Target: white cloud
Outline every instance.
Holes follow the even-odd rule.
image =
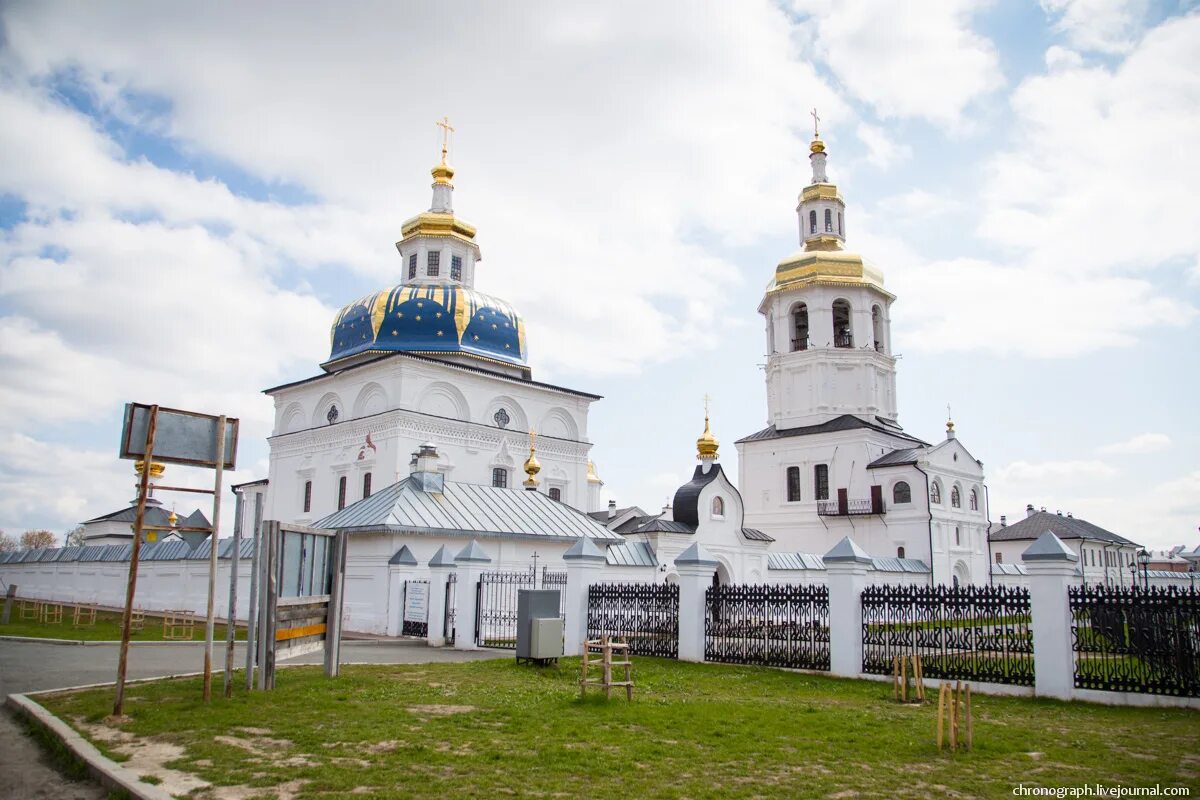
[[[1055,29],[1064,34],[1072,46],[1085,50],[1098,51],[1104,53],[1121,53],[1130,49],[1143,26],[1149,5],[1148,0],[1041,0],[1041,4],[1048,17],[1056,20]]]
[[[882,128],[864,123],[860,123],[856,129],[856,135],[867,148],[868,153],[867,158],[869,162],[881,169],[886,169],[894,164],[911,158],[912,150],[908,145],[899,144],[889,137]]]
[[[827,63],[842,85],[857,98],[871,105],[881,117],[921,118],[947,127],[958,127],[969,104],[1002,86],[1003,80],[994,43],[972,29],[972,16],[984,3],[962,0],[921,3],[919,10],[904,3],[884,4],[863,0],[849,2],[829,0],[794,0],[793,5],[804,20],[805,32],[815,54]]]
[[[1164,451],[1172,444],[1169,436],[1159,433],[1144,433],[1132,437],[1127,440],[1106,445],[1097,448],[1096,453],[1103,455],[1128,455],[1154,453]]]
[[[1029,462],[1018,460],[995,470],[994,479],[997,483],[1009,485],[1020,484],[1041,485],[1111,477],[1117,475],[1118,471],[1110,465],[1098,460],[1076,460]]]

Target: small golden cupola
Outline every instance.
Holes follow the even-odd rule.
[[[701,436],[697,439],[697,454],[698,460],[705,462],[715,462],[718,456],[719,442],[710,430],[709,410],[708,407],[709,399],[706,395],[705,402],[705,424],[704,431]]]
[[[809,156],[812,168],[812,182],[802,190],[797,208],[802,242],[806,251],[834,251],[843,249],[845,241],[844,226],[845,204],[836,185],[828,180],[826,169],[827,154],[824,142],[820,139],[819,124],[820,119],[814,108],[811,114],[814,119],[814,133]]]
[[[531,430],[529,434],[530,446],[529,458],[524,463],[523,468],[528,478],[522,483],[526,490],[537,491],[538,483],[537,476],[541,469],[541,466],[536,457],[536,432]]]

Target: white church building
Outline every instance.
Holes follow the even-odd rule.
[[[950,420],[944,441],[930,444],[904,431],[898,421],[895,354],[890,326],[890,308],[896,297],[884,288],[883,272],[859,255],[845,250],[846,208],[838,187],[827,179],[825,145],[816,135],[811,145],[812,182],[800,194],[798,209],[801,249],[779,262],[758,308],[766,323],[767,427],[738,440],[739,481],[745,501],[747,524],[776,538],[773,550],[820,554],[848,535],[874,557],[922,561],[932,569],[933,583],[988,584],[987,496],[982,465],[956,437]]]

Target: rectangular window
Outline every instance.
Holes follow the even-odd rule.
[[[799,467],[787,467],[786,476],[786,480],[787,502],[797,502],[801,500],[800,476]]]
[[[408,277],[410,280],[416,278],[417,268],[417,253],[412,253],[409,258],[408,271]]]
[[[372,489],[372,473],[369,472],[364,474],[363,479],[363,499],[370,497]]]
[[[557,501],[561,501],[561,489],[556,487],[549,490],[549,497],[553,500]]]
[[[311,511],[312,490],[312,481],[306,481],[304,486],[303,505],[303,512],[307,513]]]
[[[344,509],[346,504],[347,482],[347,478],[343,476],[339,478],[337,508],[339,510]]]
[[[1003,562],[1002,553],[1000,552],[996,552],[995,555],[995,560],[997,564],[999,564]]]
[[[458,256],[452,256],[451,263],[451,279],[459,282],[462,278],[462,259]]]
[[[493,487],[502,488],[507,488],[508,484],[507,471],[502,468],[494,468],[492,476],[492,483]]]
[[[430,277],[435,277],[439,275],[440,271],[440,251],[430,251],[427,255],[427,275]]]
[[[814,480],[815,498],[818,500],[829,500],[829,488],[828,465],[821,464],[814,467]]]

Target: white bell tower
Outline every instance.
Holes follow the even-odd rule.
[[[895,366],[890,334],[890,307],[895,297],[883,288],[883,274],[859,255],[845,251],[845,204],[836,185],[826,175],[826,149],[815,123],[809,158],[812,166],[812,181],[800,194],[798,207],[801,249],[780,262],[758,310],[766,319],[768,422],[780,430],[815,425],[849,413],[872,423],[896,423]]]

